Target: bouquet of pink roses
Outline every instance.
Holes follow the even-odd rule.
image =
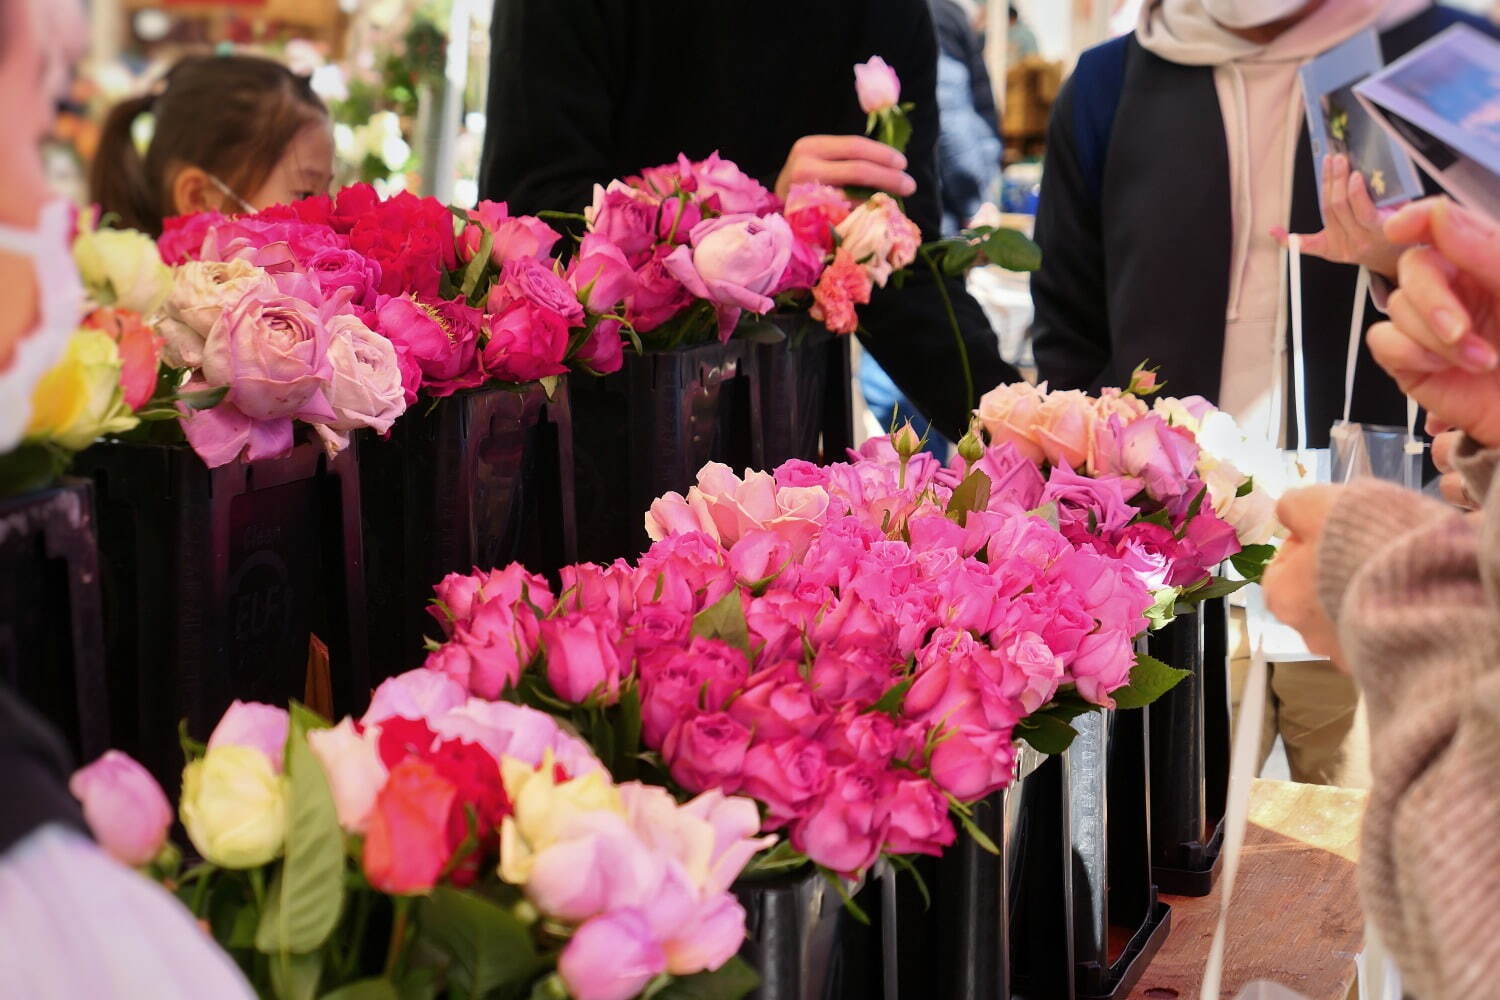
[[[518,705],[475,699],[450,679],[423,669],[383,682],[364,716],[331,726],[305,709],[235,702],[203,746],[188,742],[179,816],[202,862],[183,871],[181,854],[165,840],[173,816],[162,790],[138,763],[114,751],[75,774],[71,785],[100,844],[126,864],[147,868],[177,893],[237,961],[262,994],[279,998],[342,995],[344,990],[449,989],[455,995],[547,995],[589,1000],[626,1000],[681,978],[694,995],[735,1000],[754,986],[754,976],[735,956],[745,936],[745,913],[727,888],[753,854],[767,846],[753,802],[709,792],[679,806],[663,789],[612,781],[590,750],[548,715]]]
[[[426,663],[481,697],[513,697],[570,717],[621,778],[645,771],[689,794],[714,789],[759,800],[767,830],[788,829],[791,848],[835,873],[857,876],[882,855],[940,854],[955,837],[954,820],[969,826],[967,804],[1009,784],[1017,737],[1052,752],[1066,747],[1072,717],[1095,706],[1144,705],[1182,675],[1133,652],[1153,597],[1119,560],[1074,543],[1027,506],[1042,489],[1038,471],[992,490],[984,471],[959,479],[916,449],[909,429],[896,439],[871,442],[854,461],[821,469],[801,461],[741,478],[722,466],[707,465],[686,497],[670,493],[653,504],[646,525],[655,542],[637,563],[565,568],[561,596],[518,566],[444,579],[432,609],[446,637]]]

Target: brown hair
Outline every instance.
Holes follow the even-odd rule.
[[[106,120],[90,174],[91,199],[125,226],[159,236],[164,218],[174,213],[170,186],[179,168],[196,165],[248,198],[263,185],[299,131],[328,112],[306,79],[273,60],[243,55],[188,56],[174,65],[156,92],[116,104]],[[154,134],[143,159],[132,137],[135,121],[147,111],[155,116]]]

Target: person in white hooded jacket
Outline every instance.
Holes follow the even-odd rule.
[[[1401,248],[1387,242],[1363,181],[1343,163],[1313,164],[1298,70],[1310,60],[1367,29],[1375,30],[1388,63],[1457,22],[1492,30],[1482,19],[1424,0],[1147,0],[1134,33],[1085,52],[1053,109],[1036,231],[1044,260],[1033,280],[1038,374],[1056,388],[1094,389],[1127,383],[1135,366],[1149,360],[1177,396],[1200,395],[1228,410],[1246,429],[1288,447],[1327,448],[1330,428],[1345,411],[1343,384],[1352,313],[1358,307],[1372,324],[1379,312],[1355,299],[1359,267],[1370,269],[1377,289],[1393,276]],[[1370,779],[1355,685],[1316,662],[1274,663],[1263,735],[1264,754],[1280,733],[1295,780],[1361,786]],[[1298,441],[1288,390],[1290,307],[1284,242],[1287,231],[1306,234],[1301,275],[1307,382],[1306,441]],[[1405,425],[1405,397],[1361,347],[1349,411],[1355,422]],[[1326,227],[1319,208],[1320,184],[1330,205]]]

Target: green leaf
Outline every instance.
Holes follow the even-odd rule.
[[[741,1000],[760,985],[760,979],[756,972],[739,957],[735,956],[717,970],[699,973],[692,976],[675,979],[654,995],[654,1000]]]
[[[633,682],[622,691],[618,705],[619,724],[616,730],[615,766],[612,770],[617,781],[631,781],[638,775],[637,758],[640,751],[642,724],[640,689]]]
[[[464,269],[462,282],[459,288],[460,293],[466,300],[473,294],[480,281],[489,262],[494,243],[494,235],[488,228],[481,226],[482,237],[478,250],[473,258]]]
[[[289,740],[286,757],[290,785],[285,860],[271,887],[255,941],[257,950],[275,956],[319,950],[338,922],[344,898],[344,840],[326,775],[305,738]],[[291,730],[317,717],[309,711],[300,717],[294,715]]]
[[[843,880],[836,872],[820,866],[819,871],[836,891],[849,915],[862,924],[868,926],[872,924],[869,917],[848,892]]]
[[[1253,477],[1248,477],[1239,487],[1236,492],[1236,498],[1243,498],[1248,496],[1255,490],[1255,485]]]
[[[293,699],[289,704],[289,721],[287,754],[290,754],[291,744],[295,741],[305,740],[307,732],[314,730],[332,728],[332,723],[307,706]]]
[[[1265,569],[1276,554],[1276,547],[1269,545],[1251,545],[1245,547],[1238,553],[1231,557],[1231,564],[1239,575],[1248,581],[1258,583],[1262,580]]]
[[[1174,668],[1146,654],[1137,653],[1136,663],[1131,672],[1129,685],[1111,693],[1118,709],[1144,708],[1157,700],[1189,675],[1190,671]]]
[[[750,879],[771,874],[795,870],[807,864],[809,860],[806,855],[799,851],[787,840],[781,840],[771,848],[755,856],[742,871],[741,878]]]
[[[197,411],[209,409],[219,404],[227,394],[229,386],[221,386],[209,389],[191,392],[175,394],[172,399],[177,402],[183,403],[191,409]]]
[[[323,996],[321,1000],[399,1000],[399,996],[395,988],[387,979],[367,979],[351,983]]]
[[[784,331],[774,323],[766,319],[758,317],[752,317],[747,313],[747,318],[740,323],[736,331],[736,337],[753,343],[770,344],[775,344],[783,342],[787,339]]]
[[[887,144],[899,151],[904,153],[909,143],[913,133],[913,126],[906,112],[899,107],[895,107],[886,112],[886,133],[885,137]]]
[[[206,744],[193,738],[189,733],[187,719],[183,718],[179,722],[178,732],[180,745],[186,762],[190,763],[201,758],[206,752]]]
[[[425,940],[453,960],[449,970],[450,986],[458,988],[459,995],[482,997],[499,988],[520,983],[535,975],[541,965],[528,930],[511,911],[484,897],[439,885],[421,905],[421,932]]]
[[[924,907],[930,911],[932,904],[930,890],[916,865],[907,856],[892,854],[887,856],[887,860],[899,871],[910,874],[924,900]]]
[[[888,690],[876,703],[866,710],[866,713],[881,713],[894,716],[900,713],[907,692],[914,682],[914,678],[909,677]]]
[[[557,390],[561,383],[561,376],[552,375],[543,377],[539,380],[548,401],[555,399]]]
[[[954,815],[958,817],[967,834],[976,842],[980,848],[993,855],[999,855],[1000,851],[998,847],[990,837],[976,825],[970,816],[964,813],[955,811]]]
[[[981,243],[984,256],[993,264],[1007,270],[1019,272],[1032,272],[1038,270],[1041,264],[1041,251],[1038,245],[1019,231],[1007,228],[997,229]]]
[[[719,639],[749,654],[749,633],[740,589],[736,586],[717,602],[697,614],[693,619],[692,634],[696,636]]]
[[[1250,585],[1251,580],[1232,580],[1216,577],[1202,585],[1186,591],[1179,597],[1179,604],[1190,607],[1207,600],[1228,596]]]
[[[1050,502],[1028,512],[1028,515],[1039,517],[1055,530],[1059,530],[1060,523],[1058,505],[1054,502]]]
[[[947,516],[961,526],[966,525],[969,512],[984,510],[988,503],[992,484],[988,476],[976,469],[968,475],[953,492],[945,512]]]
[[[280,1000],[315,1000],[320,979],[323,971],[324,957],[321,950],[310,954],[289,954],[273,957],[270,962],[270,980],[273,994]]]
[[[1017,725],[1016,735],[1027,742],[1037,752],[1048,755],[1057,755],[1066,751],[1078,734],[1076,730],[1065,720],[1047,712],[1039,712],[1032,715]]]

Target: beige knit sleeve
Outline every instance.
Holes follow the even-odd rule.
[[[1349,488],[1331,512],[1320,547],[1320,595],[1338,625],[1343,651],[1365,693],[1370,718],[1374,785],[1365,821],[1362,878],[1366,906],[1402,967],[1410,993],[1431,1000],[1491,996],[1500,959],[1500,600],[1500,496],[1494,496],[1486,522],[1388,484],[1365,482]]]

